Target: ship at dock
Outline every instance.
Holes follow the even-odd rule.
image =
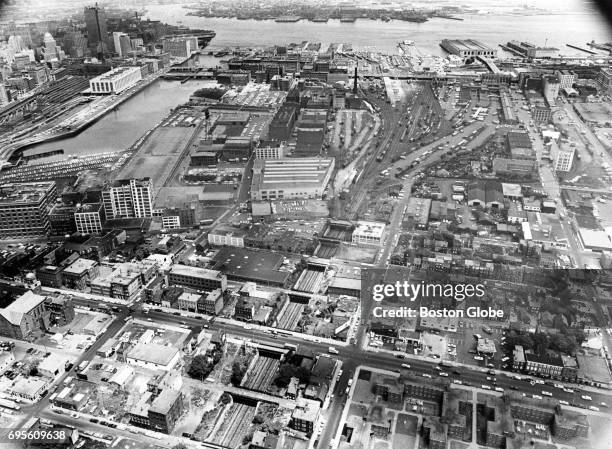
[[[418,13],[404,13],[406,14],[402,14],[399,18],[401,20],[412,22],[421,23],[425,22],[429,19],[425,15]]]
[[[275,22],[282,23],[294,23],[300,21],[302,18],[299,16],[282,16],[277,18],[273,20],[275,20]]]

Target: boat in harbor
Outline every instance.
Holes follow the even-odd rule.
[[[275,20],[275,22],[284,23],[294,23],[300,21],[302,18],[298,16],[280,16],[282,17],[277,17]]]

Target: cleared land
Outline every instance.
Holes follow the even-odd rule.
[[[179,160],[181,153],[187,144],[195,128],[173,127],[159,127],[152,132],[140,149],[120,171],[116,174],[115,179],[125,179],[150,177],[153,181],[155,192],[162,187],[171,174],[174,167]]]

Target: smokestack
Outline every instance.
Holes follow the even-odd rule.
[[[354,76],[353,93],[356,94],[357,94],[357,65],[354,70]]]

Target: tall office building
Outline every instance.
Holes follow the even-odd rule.
[[[57,191],[55,181],[41,182],[6,184],[0,186],[0,238],[20,238],[39,237],[47,235],[50,228],[49,213],[57,197]]]
[[[103,8],[99,7],[97,5],[90,7],[85,7],[84,12],[84,16],[86,24],[88,42],[91,49],[98,55],[103,55],[108,49],[108,45],[107,41],[108,37],[106,21],[106,16]]]
[[[71,31],[66,33],[63,40],[62,46],[65,52],[74,58],[84,57],[87,53],[87,48],[88,44],[87,40],[81,31],[75,30],[77,31]]]
[[[140,179],[118,180],[105,186],[102,191],[102,195],[104,210],[107,219],[124,218],[138,218],[151,217],[153,204],[152,197],[152,184],[149,178]]]
[[[44,47],[44,58],[46,62],[54,60],[63,60],[65,55],[63,50],[57,45],[55,40],[51,34],[47,32],[44,35],[43,43]]]
[[[132,49],[130,37],[126,33],[120,32],[113,32],[113,40],[116,53],[120,56],[127,57],[129,53]]]

